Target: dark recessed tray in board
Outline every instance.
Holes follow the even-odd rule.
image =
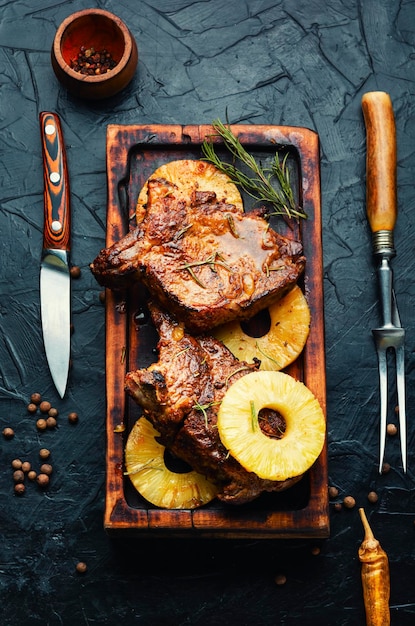
[[[148,503],[134,490],[124,472],[124,446],[130,429],[140,414],[139,408],[124,394],[124,374],[129,370],[148,366],[157,359],[155,349],[157,335],[148,318],[146,306],[147,294],[144,288],[138,286],[125,292],[106,292],[106,387],[107,403],[106,426],[107,441],[106,464],[106,496],[104,526],[111,533],[129,532],[138,535],[195,537],[250,538],[327,537],[329,532],[327,482],[328,478],[326,445],[314,465],[297,484],[285,492],[265,494],[248,505],[236,506],[223,504],[216,500],[196,510],[162,510]],[[243,145],[265,165],[273,158],[277,150],[287,154],[294,191],[308,218],[288,223],[280,217],[272,217],[271,225],[281,232],[301,239],[307,261],[302,285],[311,310],[311,327],[307,344],[301,356],[286,371],[304,382],[319,400],[325,412],[326,406],[323,294],[323,260],[322,256],[319,142],[317,133],[305,128],[280,126],[236,125],[231,127]],[[198,159],[202,157],[201,145],[205,137],[212,135],[212,126],[136,125],[130,126],[110,125],[107,130],[107,171],[108,193],[106,246],[110,245],[125,235],[134,225],[136,203],[139,191],[153,171],[162,164],[178,159]],[[219,138],[215,139],[217,152],[224,159],[228,158]],[[247,211],[253,204],[252,198],[244,198]]]

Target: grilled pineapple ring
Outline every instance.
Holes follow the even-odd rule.
[[[312,465],[321,453],[325,439],[325,417],[319,402],[306,386],[285,373],[277,372],[256,371],[243,376],[230,386],[219,408],[217,425],[221,441],[235,459],[248,471],[253,472],[263,479],[281,481],[304,474]],[[259,411],[266,408],[279,412],[285,422],[285,431],[279,439],[269,437],[261,431],[258,419]]]
[[[215,498],[218,490],[215,485],[200,474],[194,471],[179,473],[169,470],[166,466],[164,458],[165,448],[155,439],[159,434],[145,417],[141,417],[134,425],[128,437],[125,449],[125,460],[126,472],[137,491],[149,502],[158,507],[169,509],[193,509],[199,507]]]
[[[236,186],[227,175],[221,172],[214,166],[204,161],[198,160],[183,159],[169,162],[156,169],[150,178],[162,178],[177,186],[178,192],[185,200],[189,199],[193,191],[215,191],[218,201],[224,201],[235,206],[241,211],[243,211],[243,203],[240,192]],[[147,180],[139,194],[136,207],[136,219],[137,223],[141,222],[145,216],[147,199]]]
[[[233,321],[212,330],[212,334],[226,345],[231,352],[240,360],[252,363],[256,357],[261,362],[260,369],[271,371],[284,369],[296,359],[302,351],[308,338],[310,327],[310,310],[306,299],[299,286],[295,285],[285,296],[268,308],[270,319],[270,329],[264,336],[254,337],[245,333],[239,321]]]

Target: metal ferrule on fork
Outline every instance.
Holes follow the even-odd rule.
[[[379,230],[372,233],[372,244],[373,252],[375,256],[379,256],[386,257],[390,259],[397,255],[394,246],[394,234],[392,230]]]

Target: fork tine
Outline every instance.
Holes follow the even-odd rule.
[[[380,347],[377,348],[378,357],[379,372],[380,394],[380,445],[379,468],[379,473],[382,473],[383,459],[384,458],[386,434],[387,410],[387,392],[388,388],[387,377],[387,369],[386,350]]]
[[[397,383],[398,405],[399,425],[401,448],[401,453],[404,473],[406,473],[407,458],[406,445],[406,413],[405,396],[404,349],[402,346],[396,348],[396,369]]]

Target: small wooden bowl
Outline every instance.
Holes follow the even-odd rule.
[[[66,18],[59,27],[56,33],[51,52],[52,67],[59,81],[74,95],[82,98],[95,100],[110,97],[121,91],[132,79],[136,69],[138,60],[137,46],[133,36],[122,20],[115,15],[107,11],[98,9],[87,9],[74,13]],[[93,48],[97,53],[105,49],[116,63],[114,68],[102,74],[86,75],[72,69],[71,60],[77,58],[82,46],[88,49]]]

